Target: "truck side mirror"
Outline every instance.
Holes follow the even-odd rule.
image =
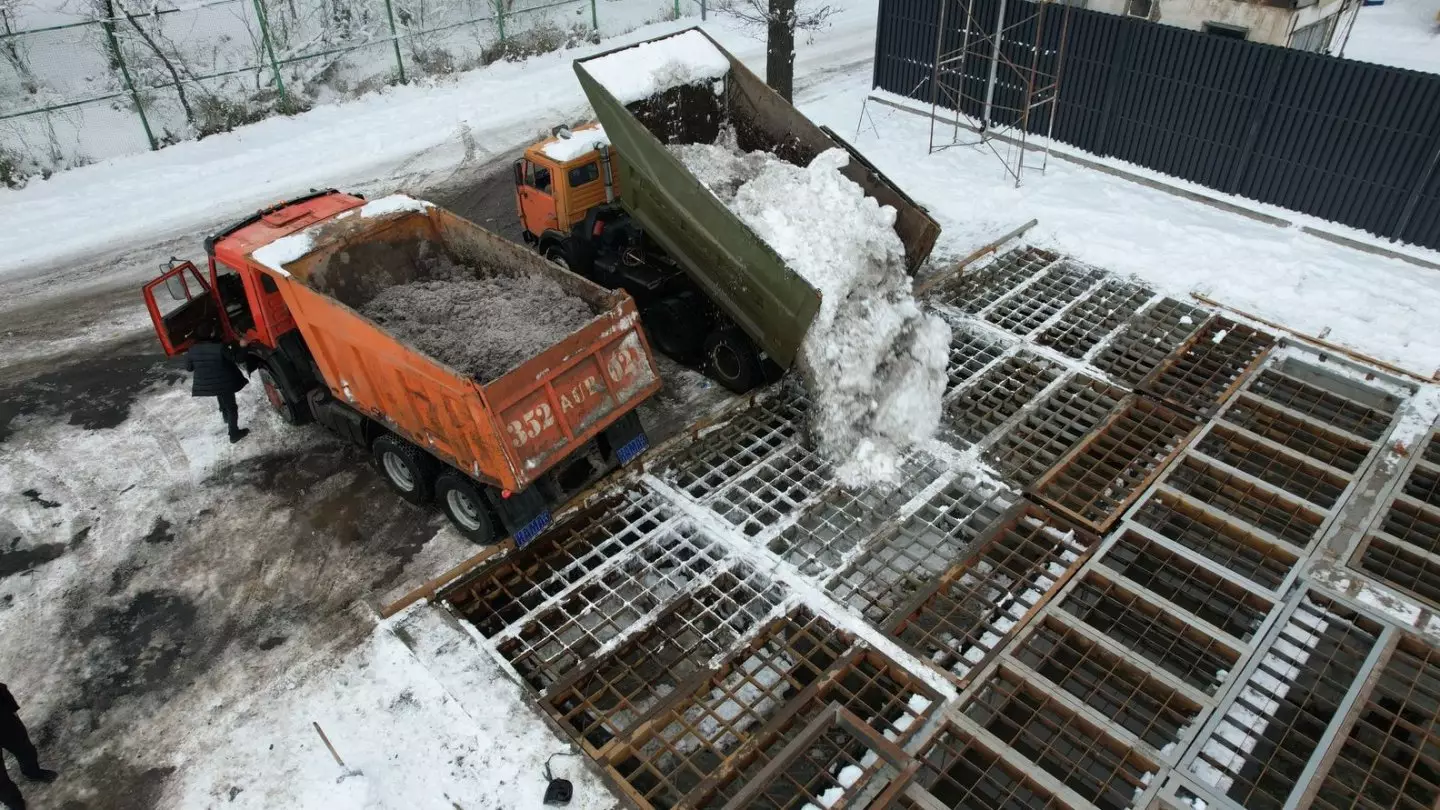
[[[514,180],[516,186],[524,185],[525,174],[524,159],[518,159],[513,163]]]
[[[177,273],[166,279],[165,284],[166,289],[171,298],[175,301],[188,301],[190,297],[188,291],[185,280],[182,275]]]

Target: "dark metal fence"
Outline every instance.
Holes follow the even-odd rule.
[[[1214,36],[1132,18],[1072,8],[1064,52],[1054,139],[1098,155],[1110,156],[1220,190],[1353,226],[1380,236],[1440,249],[1440,76]],[[965,0],[881,0],[874,71],[875,87],[930,103],[937,48],[937,2],[950,2],[943,51],[958,50],[967,10]],[[1002,49],[1017,64],[1027,64],[1038,39],[1042,69],[1053,70],[1061,49],[1061,14],[1046,15],[1041,24],[1020,24],[1007,31]],[[964,99],[983,99],[990,63],[983,53],[941,68],[938,79],[951,94],[965,82]],[[1002,70],[994,98],[1001,115],[1022,107],[1023,88]],[[994,31],[998,0],[975,0],[973,12],[979,30]],[[1009,1],[1007,27],[1034,14],[1027,0]],[[1028,130],[1044,135],[1051,112],[1047,105],[1030,118]],[[965,114],[979,117],[981,103],[966,101]]]

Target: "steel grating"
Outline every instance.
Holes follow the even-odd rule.
[[[1059,377],[1060,369],[1056,364],[1027,352],[1022,352],[1006,358],[957,394],[946,406],[944,419],[959,437],[970,443],[980,442],[1037,397],[1044,389]]]
[[[1149,309],[1142,312],[1095,357],[1094,365],[1112,378],[1128,386],[1136,386],[1168,357],[1171,352],[1180,347],[1200,326],[1207,316],[1204,311],[1171,298],[1165,298]]]
[[[699,683],[689,682],[676,689],[667,705],[651,713],[632,735],[617,740],[606,757],[611,771],[642,807],[667,808],[677,806],[710,775],[718,771],[736,749],[751,739],[792,698],[820,678],[853,642],[824,620],[802,611],[778,620]]]
[[[916,776],[916,784],[943,806],[956,810],[1067,810],[1068,806],[1039,785],[1022,769],[1007,762],[1000,756],[980,744],[970,735],[952,725],[946,725],[919,755],[920,769]],[[901,808],[920,808],[921,804],[901,802]]]
[[[1101,810],[1126,810],[1143,793],[1159,766],[1074,712],[1067,704],[1038,688],[1002,664],[993,677],[986,682],[962,710],[981,727]]]
[[[1142,389],[1166,401],[1199,414],[1209,414],[1233,393],[1274,344],[1274,336],[1218,316],[1211,318],[1176,351],[1169,356],[1139,384]]]
[[[979,312],[1058,259],[1058,254],[1034,247],[1017,247],[981,268],[940,285],[934,295],[940,302],[971,314]]]
[[[524,620],[530,613],[600,567],[658,533],[674,514],[655,493],[630,490],[583,511],[541,536],[524,551],[482,568],[447,594],[447,600],[487,638]]]
[[[1287,452],[1245,433],[1218,424],[1196,443],[1196,450],[1209,458],[1252,476],[1302,499],[1322,510],[1328,510],[1336,505],[1350,483],[1349,479],[1328,468],[1308,461],[1303,457]]]
[[[876,627],[881,627],[901,605],[943,573],[998,519],[1008,506],[1009,494],[976,478],[961,475],[937,492],[894,530],[881,535],[826,586],[834,598],[855,608]]]
[[[496,650],[509,661],[525,683],[539,692],[583,662],[633,625],[640,622],[700,578],[712,576],[727,557],[719,545],[691,531],[675,529],[658,535],[602,575],[587,581],[519,627],[515,634],[497,643]],[[746,582],[735,581],[737,601],[742,595],[771,594],[772,603],[779,600],[779,590],[762,577],[745,574]]]
[[[1060,604],[1062,610],[1184,682],[1206,694],[1215,694],[1226,681],[1239,659],[1239,652],[1180,618],[1092,571],[1087,573]]]
[[[985,457],[998,472],[1022,486],[1029,486],[1077,445],[1111,414],[1124,396],[1124,391],[1080,374],[1068,378],[1050,395],[1011,429],[1003,433],[985,453]]]
[[[1387,497],[1378,516],[1362,534],[1362,539],[1351,556],[1353,566],[1392,586],[1423,600],[1433,607],[1440,607],[1440,466],[1428,460],[1439,434],[1431,434],[1416,448]]]
[[[1361,402],[1320,386],[1328,382],[1333,387],[1338,387],[1335,381],[1325,379],[1312,370],[1307,374],[1302,364],[1294,363],[1288,367],[1284,365],[1263,369],[1248,388],[1253,393],[1293,412],[1300,413],[1370,441],[1378,441],[1387,430],[1400,403],[1394,395],[1376,391],[1359,395],[1370,402]],[[1351,383],[1342,387],[1354,396],[1357,384]],[[1304,374],[1311,382],[1298,378],[1295,374]]]
[[[1104,275],[1103,271],[1077,266],[1067,260],[1052,267],[1032,283],[1016,291],[993,306],[984,316],[986,320],[1014,334],[1025,336],[1033,332],[1095,285]]]
[[[1237,399],[1221,416],[1224,421],[1350,475],[1356,474],[1369,455],[1372,445],[1361,439],[1326,429],[1324,425],[1293,414],[1263,400],[1248,391],[1242,391]]]
[[[859,756],[857,781],[868,777],[885,762],[885,749],[892,759],[917,736],[940,707],[940,695],[905,669],[879,653],[862,647],[839,660],[814,686],[787,705],[751,745],[739,751],[724,773],[719,773],[706,784],[692,794],[695,807],[725,806],[737,810],[749,807],[745,794],[752,783],[768,786],[767,769],[773,771],[778,764],[798,765],[799,775],[808,776],[805,760],[795,758],[797,747],[814,724],[838,708],[855,720],[852,728],[868,739],[871,752]],[[841,774],[831,774],[837,781]]]
[[[1037,344],[1051,347],[1065,355],[1077,359],[1082,359],[1122,324],[1137,312],[1154,295],[1150,289],[1136,283],[1110,278],[1091,294],[1082,300],[1036,337]]]
[[[1258,528],[1301,549],[1305,549],[1324,523],[1325,515],[1306,505],[1303,501],[1211,464],[1196,456],[1187,456],[1178,462],[1167,477],[1165,483],[1176,491]]]
[[[1299,559],[1298,551],[1288,546],[1278,545],[1245,525],[1218,512],[1209,510],[1177,493],[1162,490],[1146,501],[1135,513],[1135,522],[1270,591],[1278,591],[1288,578]]]
[[[803,399],[787,389],[780,394],[760,401],[754,406],[734,416],[726,423],[684,449],[668,462],[660,474],[694,499],[700,500],[746,474],[778,452],[791,446],[800,435],[804,408]]]
[[[1005,644],[1019,626],[1065,582],[1096,541],[1036,506],[1025,501],[1015,507],[982,537],[974,550],[918,595],[907,611],[899,614],[889,632],[918,657],[929,661],[962,684]]]
[[[1180,449],[1197,426],[1192,420],[1165,406],[1145,398],[1132,395],[1102,427],[1036,482],[1035,491],[1064,514],[1100,533],[1104,533],[1128,506],[1163,469]]]
[[[791,563],[803,574],[814,577],[828,576],[840,568],[851,553],[895,516],[902,506],[918,495],[945,472],[945,465],[926,453],[916,452],[902,462],[900,483],[893,488],[868,488],[856,490],[838,487],[828,491],[820,501],[804,511],[796,521],[769,541],[768,549]]]
[[[1092,708],[1115,724],[1158,751],[1168,751],[1179,741],[1187,729],[1206,709],[1053,616],[1045,616],[1011,655],[1029,669]]]
[[[1375,810],[1431,810],[1440,804],[1440,652],[1410,635],[1403,634],[1389,659],[1374,680],[1375,685],[1356,714],[1354,725],[1338,748],[1332,765],[1315,791],[1312,807],[1325,810],[1360,807]]]
[[[957,326],[952,328],[947,369],[946,394],[969,381],[1003,354],[1008,345],[999,339],[972,328]]]
[[[1313,754],[1322,747],[1326,731],[1359,674],[1380,633],[1380,625],[1344,607],[1307,592],[1248,676],[1241,689],[1224,709],[1220,719],[1189,768],[1198,779],[1250,810],[1283,810]]]
[[[753,537],[782,521],[830,486],[830,466],[812,451],[797,443],[780,449],[754,465],[748,474],[735,477],[733,483],[718,489],[707,504],[718,516],[747,536]]]
[[[1256,636],[1275,604],[1243,588],[1136,532],[1126,531],[1109,547],[1102,560],[1104,567],[1129,581],[1155,594],[1238,640],[1248,642]]]

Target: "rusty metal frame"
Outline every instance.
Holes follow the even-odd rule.
[[[1199,329],[1210,316],[1205,311],[1175,299],[1166,297],[1155,302],[1131,318],[1123,329],[1106,341],[1091,357],[1092,364],[1112,379],[1128,387],[1136,386]]]
[[[1124,391],[1104,381],[1080,374],[1065,376],[1058,386],[1021,416],[1018,421],[987,446],[983,454],[996,470],[1022,487],[1031,485],[1109,418],[1125,397]]]
[[[1276,339],[1273,335],[1216,315],[1210,318],[1139,383],[1136,388],[1200,418],[1210,417],[1232,395],[1265,360]]]

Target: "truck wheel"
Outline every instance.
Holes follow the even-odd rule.
[[[435,463],[433,459],[412,444],[392,435],[385,435],[375,441],[372,451],[377,467],[382,475],[402,498],[412,503],[423,504],[430,500]]]
[[[468,540],[480,545],[489,545],[496,542],[495,520],[491,514],[487,501],[477,485],[458,473],[446,472],[440,475],[435,484],[435,496],[442,509],[457,531]]]
[[[703,349],[709,374],[732,392],[743,394],[760,384],[764,378],[762,361],[756,348],[750,339],[734,327],[725,327],[711,332],[705,339]]]
[[[693,296],[673,296],[656,302],[642,313],[642,320],[653,343],[659,351],[682,362],[692,362],[704,344],[705,336],[704,320],[693,304]]]
[[[543,254],[546,259],[554,263],[567,270],[571,269],[568,251],[563,243],[552,243],[544,249]]]
[[[286,423],[290,425],[298,425],[302,423],[299,409],[287,399],[272,369],[268,365],[258,368],[258,376],[267,403],[272,411],[278,415]]]
[[[272,410],[277,414],[289,425],[300,425],[308,423],[313,418],[306,397],[297,375],[286,361],[278,356],[270,356],[258,367],[258,376],[266,399]]]

